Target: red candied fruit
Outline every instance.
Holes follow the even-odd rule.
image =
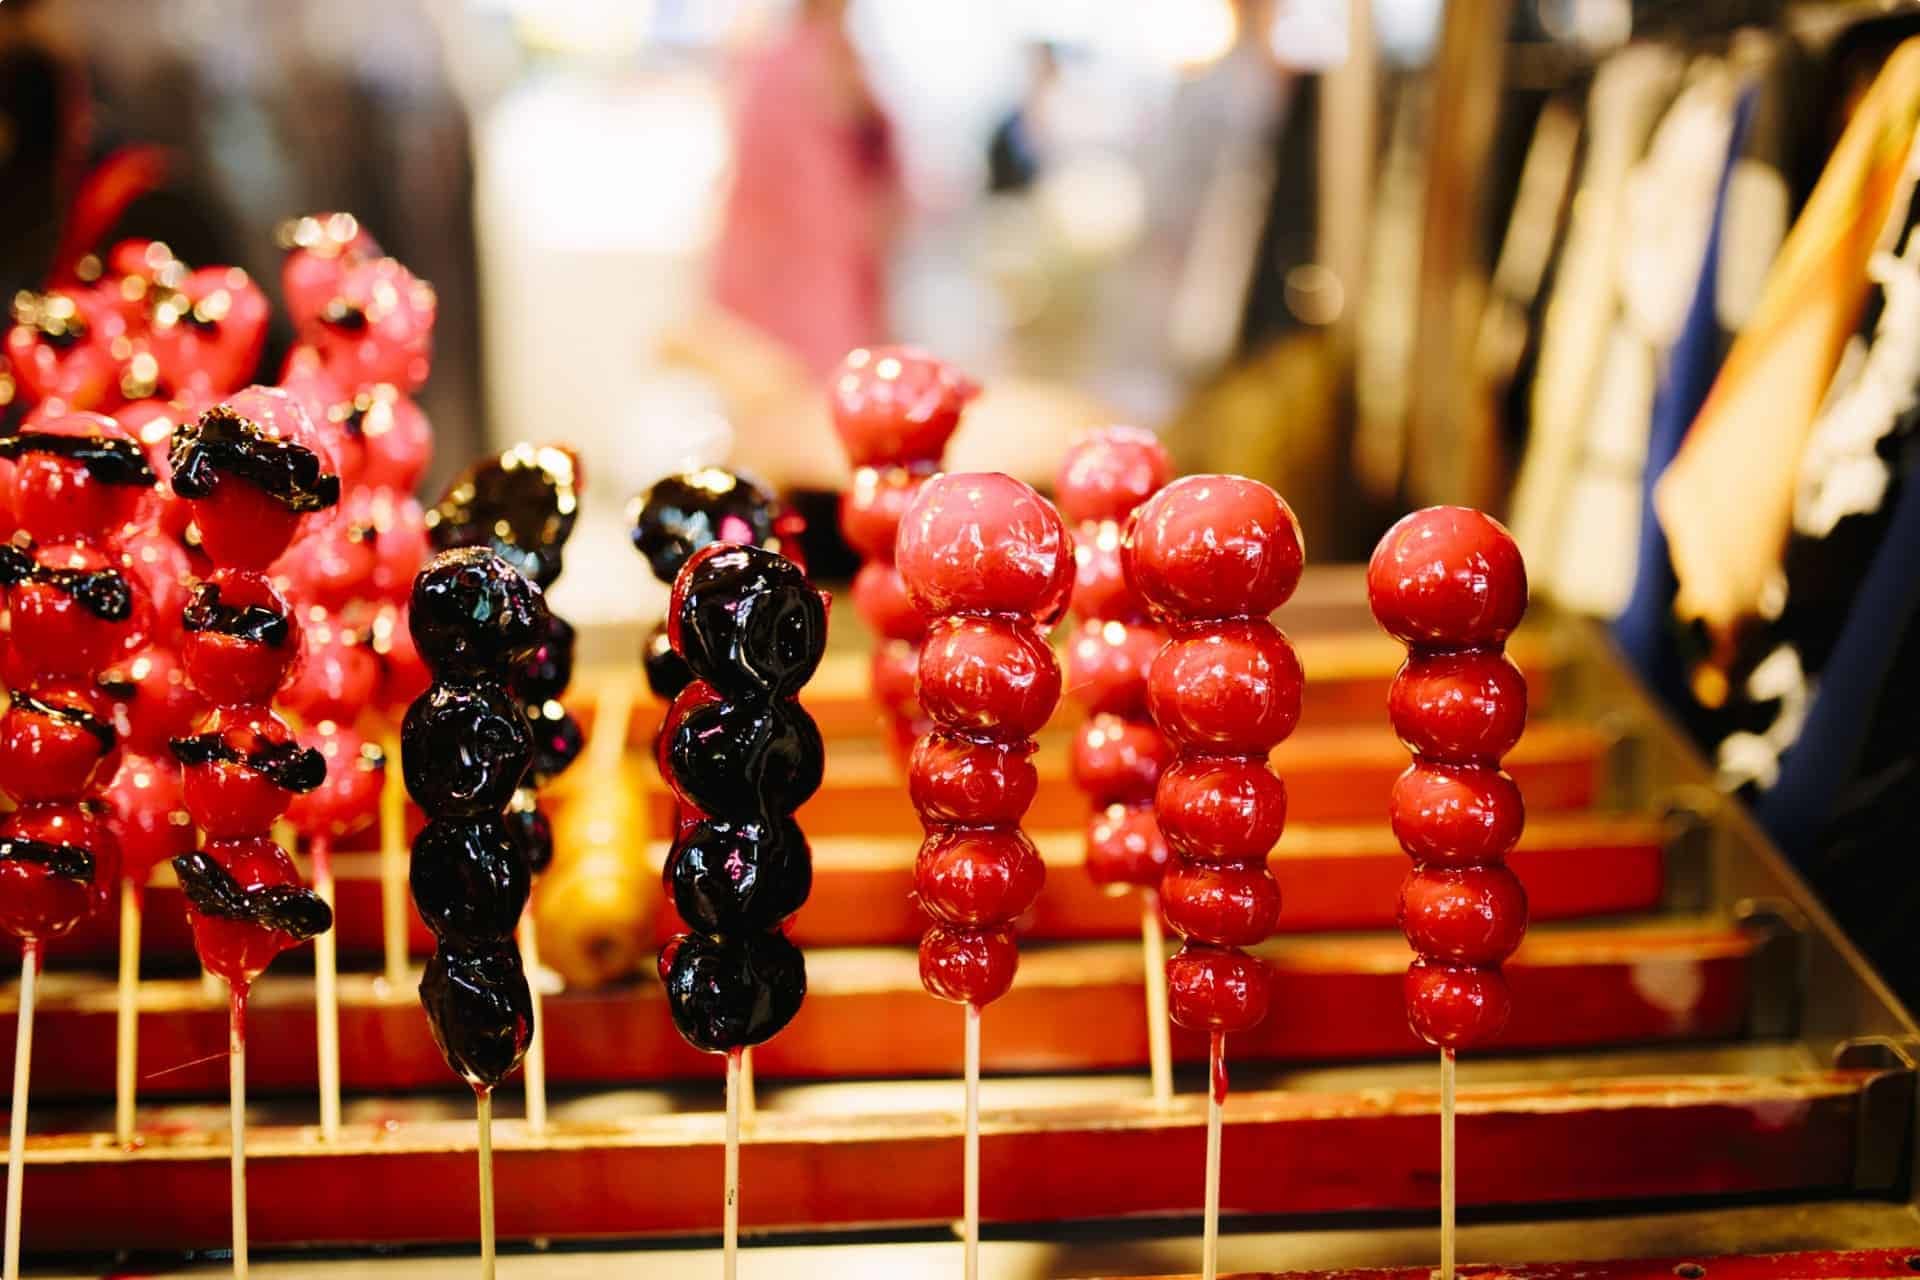
[[[315,790],[292,798],[285,815],[298,831],[311,838],[321,837],[336,842],[369,828],[377,818],[385,774],[381,756],[361,734],[349,727],[324,720],[296,735],[301,744],[318,751],[327,763],[326,780]]]
[[[266,832],[286,810],[293,794],[267,774],[245,762],[250,757],[295,743],[291,729],[272,711],[256,707],[223,707],[215,712],[201,733],[220,735],[227,751],[236,757],[183,766],[183,800],[196,825],[211,839],[231,839]]]
[[[1519,788],[1509,774],[1492,768],[1417,761],[1396,779],[1389,802],[1390,823],[1397,839],[1414,861],[1436,866],[1485,864],[1504,860],[1516,846],[1524,826],[1524,804]]]
[[[925,932],[918,947],[920,976],[924,988],[936,998],[981,1007],[998,999],[1010,989],[1018,967],[1018,950],[1012,928],[958,930],[936,925]]]
[[[1505,1025],[1511,1010],[1511,995],[1506,980],[1498,969],[1456,965],[1423,958],[1415,961],[1407,971],[1404,987],[1410,1025],[1416,1034],[1435,1047],[1458,1049],[1484,1044],[1498,1034]]]
[[[18,803],[77,800],[95,785],[111,777],[120,757],[116,739],[98,694],[77,682],[44,682],[28,693],[17,694],[0,717],[0,787]]]
[[[29,858],[0,858],[0,927],[25,940],[37,941],[61,937],[104,902],[108,891],[117,881],[119,860],[118,849],[109,829],[82,804],[66,803],[26,805],[0,820],[0,839],[32,841],[42,845],[73,847],[92,855],[93,875],[89,882],[54,873],[47,865]]]
[[[372,701],[382,676],[379,659],[357,630],[336,614],[316,609],[307,612],[302,631],[305,655],[294,678],[284,688],[279,701],[309,724],[329,720],[351,724]]]
[[[1261,760],[1199,757],[1177,761],[1160,776],[1155,807],[1170,847],[1184,856],[1205,863],[1227,863],[1266,858],[1284,831],[1288,805],[1286,785]]]
[[[1253,866],[1209,865],[1186,859],[1176,860],[1167,868],[1162,885],[1162,897],[1168,925],[1187,940],[1227,947],[1248,947],[1265,940],[1277,923],[1281,908],[1281,890],[1261,859]]]
[[[230,266],[209,266],[190,272],[154,307],[148,341],[164,384],[190,393],[219,394],[239,386],[250,378],[258,365],[267,334],[269,305],[263,292],[242,269]]]
[[[189,907],[188,913],[197,952],[204,966],[239,990],[251,985],[280,953],[300,944],[294,938],[278,930],[249,922],[203,915]],[[299,886],[301,882],[291,858],[269,835],[234,838],[208,838],[204,851],[232,876],[242,891],[281,885]]]
[[[128,611],[118,617],[104,616],[91,605],[106,605],[97,592],[75,589],[40,574],[7,587],[6,602],[11,616],[10,639],[14,664],[47,677],[83,678],[100,669],[123,651],[131,635],[131,590],[126,591],[117,604]],[[43,544],[32,552],[37,567],[50,573],[95,575],[117,570],[107,556],[88,543]]]
[[[98,685],[107,695],[107,712],[129,751],[145,754],[165,754],[172,738],[186,734],[206,711],[206,703],[189,682],[178,654],[168,647],[141,648],[100,674]]]
[[[1025,616],[1049,628],[1061,619],[1071,596],[1074,568],[1072,543],[1064,522],[1050,504],[1029,486],[1000,472],[937,475],[921,488],[901,524],[894,554],[915,605],[928,618],[959,614]]]
[[[343,386],[360,388],[385,382],[409,393],[423,384],[429,375],[437,301],[434,289],[393,258],[374,258],[349,263],[339,279],[337,292],[324,304],[316,321],[301,334],[317,351],[326,369]]]
[[[923,636],[927,624],[908,597],[897,569],[889,563],[870,561],[859,569],[852,585],[852,595],[856,612],[871,631],[879,638],[916,641]]]
[[[842,499],[840,510],[841,530],[848,543],[864,560],[891,563],[899,524],[927,477],[925,473],[902,466],[860,466],[854,473],[851,484]]]
[[[1138,594],[1125,574],[1122,548],[1123,534],[1119,526],[1107,521],[1097,526],[1082,525],[1075,541],[1075,579],[1071,602],[1072,611],[1081,619],[1142,619],[1150,615],[1148,605]]]
[[[419,403],[386,382],[364,389],[354,397],[346,411],[357,417],[365,456],[359,482],[368,489],[410,495],[432,457],[433,432]]]
[[[1522,673],[1503,653],[1491,650],[1412,654],[1394,679],[1389,692],[1389,718],[1402,742],[1416,757],[1460,763],[1495,763],[1515,746],[1525,727],[1528,694]]]
[[[834,426],[854,467],[938,459],[958,424],[962,410],[980,388],[951,365],[917,348],[904,345],[855,348],[845,359],[829,381],[829,404]]]
[[[1070,773],[1077,786],[1102,801],[1144,804],[1152,801],[1156,786],[1171,757],[1169,746],[1151,724],[1107,714],[1097,714],[1084,721],[1075,734],[1070,759]]]
[[[295,510],[280,498],[241,475],[216,470],[209,495],[187,500],[205,552],[217,565],[254,570],[267,570],[293,541],[307,513]],[[230,410],[272,439],[283,441],[313,453],[319,461],[321,475],[331,474],[333,465],[322,438],[297,399],[279,388],[252,386],[234,395],[225,403]]]
[[[196,834],[183,802],[180,767],[169,758],[128,754],[103,796],[121,849],[123,874],[138,887],[144,887],[154,867],[196,847]]]
[[[945,617],[934,622],[921,648],[917,688],[919,701],[930,717],[951,728],[1012,740],[1030,738],[1047,723],[1059,699],[1061,680],[1060,668],[1049,646],[1029,625],[1008,617]]]
[[[1032,803],[1037,789],[1037,773],[1032,760],[1032,744],[983,742],[939,730],[921,738],[914,748],[907,773],[912,804],[925,822],[977,826],[1004,826],[1017,823]]]
[[[42,543],[111,536],[130,521],[146,488],[137,484],[108,483],[81,461],[31,446],[30,439],[11,469],[11,505],[17,525]],[[22,434],[134,442],[134,437],[115,419],[94,412],[73,412],[35,419]]]
[[[1097,811],[1087,822],[1086,863],[1088,874],[1095,884],[1117,890],[1131,886],[1157,890],[1168,864],[1168,849],[1151,807],[1116,803]]]
[[[1200,625],[1180,624],[1148,672],[1148,700],[1155,722],[1174,744],[1193,750],[1264,756],[1291,733],[1299,721],[1305,677],[1290,641],[1270,623],[1259,619]]]
[[[5,336],[5,354],[13,375],[31,402],[57,401],[82,411],[102,407],[117,400],[124,359],[115,349],[124,346],[127,322],[105,289],[73,287],[16,296],[13,307],[14,323]]]
[[[1497,965],[1519,946],[1527,924],[1527,897],[1517,877],[1504,865],[1442,869],[1415,868],[1404,881],[1399,908],[1399,922],[1411,945],[1421,956],[1472,965]]]
[[[1090,432],[1069,446],[1058,471],[1055,486],[1059,509],[1069,521],[1123,521],[1136,507],[1172,480],[1174,468],[1171,456],[1152,432],[1130,426],[1108,426]]]
[[[1045,867],[1036,849],[1019,827],[1003,828],[955,828],[934,832],[922,846],[915,865],[915,893],[922,907],[938,921],[951,925],[981,927],[1013,920],[1032,906],[1045,882]]]
[[[220,611],[259,610],[262,621],[270,615],[281,619],[277,644],[253,634],[229,634],[216,619],[189,617],[180,652],[189,679],[204,697],[218,707],[268,703],[293,676],[303,653],[303,630],[293,618],[289,604],[262,572],[221,568],[207,579],[205,599]]]
[[[909,712],[917,706],[916,695],[920,648],[916,642],[901,640],[890,640],[877,643],[870,656],[870,679],[872,694],[877,704],[886,711],[896,714]]]
[[[1230,1033],[1249,1030],[1265,1018],[1270,1001],[1271,971],[1262,959],[1237,950],[1189,942],[1168,961],[1167,969],[1170,1016],[1181,1026]]]
[[[1124,565],[1135,588],[1151,605],[1169,615],[1187,618],[1263,618],[1289,600],[1299,581],[1304,563],[1304,544],[1296,518],[1282,498],[1265,484],[1239,476],[1197,475],[1177,479],[1143,503],[1130,521]]]
[[[1519,624],[1528,602],[1527,577],[1522,557],[1510,534],[1499,522],[1476,510],[1460,507],[1436,507],[1410,513],[1394,525],[1379,542],[1367,568],[1368,595],[1377,621],[1391,635],[1409,645],[1424,647],[1474,647],[1502,643]]]
[[[1108,713],[1137,718],[1147,713],[1147,675],[1165,640],[1157,628],[1136,623],[1090,618],[1075,629],[1067,644],[1066,663],[1068,685],[1090,714]]]

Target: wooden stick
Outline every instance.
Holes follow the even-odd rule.
[[[1166,963],[1158,892],[1150,888],[1143,890],[1141,923],[1152,1091],[1154,1102],[1163,1110],[1170,1108],[1173,1093],[1172,1062],[1165,968]]]
[[[537,1137],[545,1133],[548,1113],[544,1045],[544,1008],[541,990],[541,971],[537,940],[537,927],[530,908],[523,916],[518,929],[519,943],[529,982],[533,1029],[524,1062],[524,1076],[526,1095],[526,1119],[529,1132]]]
[[[981,1039],[981,1011],[978,1005],[968,1004],[966,1011],[964,1054],[965,1091],[965,1131],[963,1153],[963,1273],[966,1280],[978,1280],[980,1219],[979,1192],[980,1163],[979,1110]]]
[[[316,1022],[321,1139],[327,1143],[339,1140],[341,1115],[337,938],[337,927],[323,931],[315,937],[316,993]],[[329,838],[315,835],[310,842],[314,892],[333,910],[336,896]]]
[[[1223,1108],[1227,1085],[1224,1049],[1224,1033],[1216,1031],[1211,1036],[1209,1060],[1210,1068],[1203,1231],[1203,1280],[1216,1280],[1218,1269],[1219,1211]]]
[[[627,747],[627,737],[631,724],[636,693],[636,679],[630,672],[609,676],[600,684],[593,726],[585,752],[582,773],[595,778],[619,772]]]
[[[478,1137],[478,1160],[481,1272],[483,1280],[494,1280],[496,1262],[492,1141],[492,1101],[490,1088],[475,1088]]]
[[[231,1194],[233,1273],[237,1280],[246,1280],[249,1271],[245,1147],[246,1072],[245,1063],[245,1013],[248,988],[244,985],[234,985],[229,988],[230,1038],[229,1052],[230,1060]]]
[[[739,1186],[739,1154],[743,1100],[744,1050],[734,1050],[727,1055],[723,1229],[723,1280],[735,1280],[737,1274]]]
[[[1455,1053],[1450,1047],[1441,1050],[1441,1280],[1454,1280],[1456,1265],[1456,1194],[1455,1099]]]
[[[751,1122],[757,1111],[757,1093],[754,1066],[754,1055],[751,1046],[741,1050],[741,1057],[739,1077],[739,1093],[743,1124]]]
[[[380,808],[382,904],[382,919],[384,950],[384,975],[389,987],[396,991],[404,985],[408,969],[407,882],[406,795],[401,762],[401,745],[396,732],[383,744],[386,766]]]
[[[11,1104],[4,1248],[4,1280],[18,1280],[19,1270],[24,1160],[36,982],[40,959],[38,942],[27,941],[23,948],[18,1004],[13,1093]]]
[[[121,884],[115,1092],[115,1139],[122,1146],[131,1145],[135,1134],[139,1019],[138,1002],[141,957],[142,889],[130,877]]]

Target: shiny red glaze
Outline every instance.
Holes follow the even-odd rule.
[[[920,848],[915,867],[915,896],[928,914],[941,923],[978,928],[1010,922],[1031,907],[1045,883],[1045,864],[1027,836],[1017,827],[955,828],[934,831]]]
[[[1299,719],[1305,676],[1290,641],[1275,627],[1262,619],[1223,622],[1215,625],[1178,627],[1153,663],[1148,680],[1149,709],[1162,732],[1179,747],[1214,752],[1263,756],[1292,733]]]
[[[1415,951],[1424,957],[1476,965],[1496,965],[1511,955],[1521,942],[1527,924],[1527,899],[1520,881],[1508,867],[1500,865],[1459,868],[1415,868],[1403,883],[1399,912],[1400,927]]]
[[[195,824],[211,839],[232,839],[265,833],[286,810],[292,796],[266,775],[238,762],[218,761],[207,764],[186,766],[183,770],[183,800]],[[236,751],[244,755],[262,739],[275,744],[292,740],[292,730],[274,712],[258,707],[221,707],[200,731],[223,734]]]
[[[1510,534],[1497,520],[1470,508],[1443,506],[1416,511],[1400,519],[1380,540],[1367,566],[1368,598],[1378,623],[1391,635],[1410,645],[1429,647],[1467,647],[1502,643],[1518,625],[1529,601],[1527,579],[1522,557]]]
[[[1012,929],[962,930],[936,925],[925,932],[918,949],[921,984],[936,998],[979,1007],[997,1000],[1010,989],[1018,968],[1018,949]]]
[[[359,483],[369,487],[410,495],[432,458],[432,430],[427,417],[411,397],[400,393],[393,385],[384,383],[364,389],[352,399],[352,411],[358,415],[358,432],[365,455]],[[343,411],[336,405],[334,413]]]
[[[106,749],[95,734],[79,722],[31,707],[27,699],[16,697],[0,715],[0,789],[19,804],[77,800],[113,774],[121,758],[118,745]],[[40,682],[31,692],[32,701],[92,717],[107,725],[103,698],[86,685],[65,681]]]
[[[292,797],[285,816],[303,836],[339,842],[369,828],[377,818],[385,776],[385,757],[354,729],[324,719],[297,734],[299,742],[320,752],[327,762],[327,780],[312,792]]]
[[[1184,938],[1221,946],[1246,947],[1259,943],[1271,933],[1278,920],[1281,907],[1280,887],[1262,862],[1256,866],[1212,866],[1181,858],[1168,864],[1160,889],[1167,925]]]
[[[1148,619],[1150,612],[1147,603],[1135,590],[1125,575],[1122,550],[1124,533],[1121,526],[1109,521],[1096,524],[1080,524],[1074,531],[1076,569],[1071,604],[1072,612],[1081,619]]]
[[[107,807],[109,823],[120,847],[122,876],[143,887],[156,866],[196,847],[196,833],[183,802],[180,766],[169,757],[128,753],[101,798]]]
[[[409,392],[424,384],[429,372],[437,302],[433,289],[392,258],[378,258],[350,263],[341,275],[335,295],[326,302],[318,319],[300,335],[316,349],[329,374],[345,387],[359,388],[385,382]],[[346,321],[329,318],[344,312]]]
[[[376,656],[380,658],[382,667],[381,704],[392,713],[392,718],[397,722],[408,706],[429,688],[432,675],[414,644],[404,604],[382,607],[373,624]]]
[[[1142,623],[1089,619],[1074,629],[1066,648],[1066,682],[1073,698],[1091,714],[1108,713],[1139,718],[1147,713],[1147,674],[1166,640],[1158,628]]]
[[[127,335],[127,322],[113,294],[103,289],[78,287],[56,289],[34,297],[31,310],[45,309],[51,299],[58,305],[72,304],[72,315],[83,330],[76,340],[53,342],[41,328],[17,322],[23,313],[18,302],[15,307],[16,321],[6,333],[5,354],[24,397],[33,403],[56,400],[73,409],[109,408],[121,399],[120,381],[126,359],[115,351]]]
[[[310,346],[296,346],[288,354],[281,371],[278,385],[298,401],[327,444],[344,489],[350,490],[360,484],[365,463],[365,449],[357,419],[352,416],[353,392],[338,382],[325,368],[317,351]]]
[[[899,572],[890,562],[869,561],[858,570],[851,587],[855,611],[872,633],[879,638],[918,642],[926,630],[926,622],[907,595]]]
[[[1160,777],[1154,805],[1170,848],[1183,856],[1208,863],[1258,861],[1262,866],[1284,831],[1288,805],[1286,785],[1259,759],[1220,757],[1191,757],[1174,762]]]
[[[1239,476],[1199,475],[1177,479],[1145,502],[1134,514],[1126,535],[1124,562],[1130,581],[1151,606],[1174,618],[1263,618],[1286,602],[1298,585],[1304,562],[1304,546],[1298,523],[1287,504],[1267,485]]]
[[[1072,780],[1098,803],[1151,802],[1160,777],[1173,756],[1165,740],[1149,723],[1127,720],[1111,714],[1097,714],[1084,721],[1075,734],[1069,762]]]
[[[112,295],[131,326],[143,326],[148,322],[151,305],[157,292],[156,286],[169,287],[185,278],[188,268],[176,258],[166,243],[142,238],[130,238],[115,243],[105,255],[102,287]]]
[[[1404,983],[1410,1024],[1415,1034],[1436,1047],[1464,1049],[1487,1043],[1504,1027],[1511,1011],[1511,994],[1506,981],[1498,969],[1469,967],[1421,959],[1409,967]]]
[[[186,551],[176,539],[158,528],[140,528],[127,531],[117,542],[120,566],[134,588],[135,607],[138,617],[135,629],[142,632],[148,644],[176,645],[180,634],[180,616],[190,597],[192,566]]]
[[[829,405],[834,425],[851,462],[857,467],[901,462],[937,460],[956,427],[965,404],[979,391],[977,386],[952,366],[920,349],[904,346],[857,348],[846,357],[829,381]]]
[[[28,451],[11,466],[10,506],[16,522],[39,542],[55,542],[103,538],[115,533],[131,519],[145,491],[140,486],[111,484],[96,478],[83,463],[49,453]],[[133,435],[112,418],[88,411],[38,417],[26,427],[35,433],[91,439],[134,440]]]
[[[873,650],[870,657],[870,679],[872,695],[876,704],[889,713],[899,714],[911,712],[918,708],[916,691],[920,651],[919,643],[908,641],[882,641]]]
[[[201,964],[236,987],[249,986],[280,953],[300,944],[284,933],[255,924],[203,916],[189,906],[187,912]],[[209,839],[204,850],[231,874],[243,891],[273,885],[298,885],[300,881],[293,862],[274,840],[264,835],[233,839]]]
[[[921,647],[917,685],[918,698],[927,715],[940,725],[1009,741],[1030,738],[1046,724],[1059,700],[1061,673],[1052,651],[1030,623],[1012,617],[958,617],[936,620]]]
[[[1136,427],[1116,425],[1095,429],[1073,443],[1064,456],[1056,476],[1055,490],[1060,511],[1071,521],[1123,521],[1134,509],[1173,479],[1174,468],[1171,456],[1153,433]]]
[[[1389,717],[1399,738],[1417,757],[1456,763],[1495,763],[1517,743],[1525,726],[1527,699],[1524,677],[1515,665],[1496,649],[1424,654],[1416,651],[1402,667],[1389,689]]]
[[[1074,569],[1071,540],[1058,512],[1028,485],[998,472],[937,475],[922,487],[902,521],[894,554],[915,607],[930,618],[956,614],[1025,615],[1049,628],[1062,617],[1071,594]]]
[[[277,646],[212,630],[184,631],[180,655],[189,680],[205,699],[216,706],[235,706],[269,702],[297,671],[303,654],[303,633],[289,604],[262,572],[225,568],[215,571],[207,581],[219,588],[221,605],[238,608],[257,607],[271,610],[290,622],[284,644]]]
[[[409,594],[414,580],[432,553],[421,503],[406,491],[384,488],[363,488],[351,496],[347,504],[348,518],[372,534],[375,556],[371,586],[375,597],[399,600]]]
[[[1174,1021],[1184,1027],[1230,1033],[1248,1030],[1264,1019],[1270,1002],[1271,971],[1263,960],[1241,951],[1198,943],[1187,943],[1167,963],[1169,1011]]]
[[[0,859],[0,927],[25,940],[44,940],[64,935],[105,901],[119,874],[119,851],[110,829],[81,804],[66,802],[24,806],[0,820],[0,837],[20,838],[85,849],[93,856],[94,876],[89,884],[50,874],[43,865],[19,859]]]
[[[930,472],[901,466],[861,466],[856,469],[851,482],[841,501],[840,520],[843,535],[848,543],[864,560],[891,563],[899,524]]]
[[[294,228],[301,236],[287,252],[282,269],[282,294],[291,320],[298,332],[307,333],[316,325],[327,303],[338,295],[346,269],[362,261],[382,256],[379,246],[350,213],[319,213],[300,220]]]
[[[1150,804],[1113,803],[1093,813],[1086,827],[1086,867],[1090,878],[1098,885],[1120,888],[1129,886],[1156,889],[1160,884],[1168,862],[1168,849]]]
[[[1513,850],[1522,834],[1525,818],[1524,803],[1519,788],[1509,774],[1491,768],[1416,761],[1395,782],[1389,801],[1390,824],[1397,840],[1416,862],[1432,866],[1467,866],[1503,861]]]
[[[305,658],[293,680],[280,693],[280,703],[309,723],[331,720],[351,725],[373,701],[383,676],[380,660],[360,632],[333,613],[317,609],[307,611],[300,623],[305,646]]]
[[[132,632],[131,619],[115,621],[99,617],[70,594],[47,582],[28,580],[11,585],[4,593],[10,614],[11,662],[40,676],[82,678],[92,674],[122,652]],[[98,548],[86,543],[59,543],[39,546],[34,553],[35,562],[45,569],[97,572],[114,566]]]
[[[97,685],[106,693],[107,711],[128,752],[155,755],[164,755],[172,738],[186,734],[207,710],[207,703],[191,685],[176,650],[151,645],[121,659],[100,674]]]
[[[345,507],[322,513],[308,524],[307,532],[276,560],[270,571],[289,599],[306,606],[332,610],[370,596],[376,558],[375,540],[350,522]]]
[[[205,552],[219,566],[266,570],[293,541],[306,515],[291,510],[263,490],[236,475],[221,474],[208,498],[187,500]],[[313,451],[320,457],[323,472],[331,472],[332,461],[320,436],[296,399],[278,388],[254,386],[239,392],[225,403],[268,434]]]
[[[938,730],[917,741],[909,761],[908,778],[911,801],[924,823],[981,826],[1006,826],[1018,823],[1032,803],[1037,787],[1033,744],[984,742]]]
[[[211,266],[192,271],[155,302],[147,338],[164,385],[187,391],[218,394],[233,390],[249,380],[258,365],[266,336],[270,309],[266,297],[243,269],[229,266]]]

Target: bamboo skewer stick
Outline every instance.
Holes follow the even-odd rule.
[[[123,1147],[133,1143],[136,1123],[139,1015],[138,1002],[140,975],[143,890],[129,878],[121,884],[117,1003],[115,1101],[115,1140]]]
[[[316,995],[316,1022],[321,1140],[335,1143],[340,1135],[341,1116],[337,936],[335,929],[327,929],[315,937]],[[315,893],[333,910],[336,903],[335,881],[331,861],[331,843],[325,836],[316,836],[309,842]]]
[[[542,973],[537,942],[538,931],[529,906],[518,927],[518,940],[527,974],[533,1020],[533,1029],[524,1061],[524,1078],[526,1093],[526,1118],[529,1132],[537,1137],[545,1133],[547,1122],[546,1063],[544,1049],[544,1006],[541,991]]]
[[[981,1040],[981,1009],[977,1005],[967,1004],[964,1055],[965,1092],[965,1125],[963,1171],[963,1273],[966,1280],[979,1280],[980,1205],[979,1201],[980,1157],[979,1111]]]
[[[1164,1111],[1170,1107],[1173,1093],[1172,1061],[1165,966],[1166,962],[1159,896],[1152,888],[1142,891],[1142,937],[1152,1095],[1157,1106]]]
[[[1227,1083],[1224,1049],[1225,1034],[1217,1031],[1212,1034],[1210,1046],[1207,1136],[1203,1229],[1203,1280],[1216,1280],[1218,1273],[1219,1211],[1223,1125],[1223,1107]]]
[[[1441,1280],[1454,1280],[1456,1268],[1456,1243],[1457,1171],[1455,1133],[1456,1108],[1455,1093],[1455,1054],[1451,1048],[1443,1048],[1441,1055]]]
[[[745,1065],[745,1052],[737,1050],[727,1055],[723,1230],[723,1280],[736,1280],[738,1255],[739,1163]]]
[[[246,1280],[249,1269],[245,1136],[246,1078],[245,1053],[245,1014],[247,990],[244,986],[234,986],[229,991],[230,1139],[232,1240],[232,1267],[236,1280]]]
[[[382,745],[389,765],[384,780],[380,806],[382,914],[384,950],[384,976],[388,986],[397,992],[404,984],[408,969],[408,930],[407,915],[408,851],[406,836],[406,793],[402,769],[396,764],[403,758],[397,733]]]
[[[493,1156],[492,1151],[492,1097],[490,1088],[475,1088],[478,1141],[478,1161],[481,1273],[483,1280],[494,1280],[496,1265]]]
[[[4,1244],[4,1280],[18,1280],[22,1218],[24,1159],[36,988],[40,957],[38,943],[30,941],[24,945],[19,991],[13,1086],[11,1102]]]

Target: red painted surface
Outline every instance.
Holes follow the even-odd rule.
[[[1822,1194],[1845,1188],[1851,1174],[1857,1099],[1869,1072],[1722,1083],[1657,1080],[1462,1093],[1460,1182],[1464,1203],[1513,1205],[1775,1193]],[[1437,1101],[1431,1090],[1358,1094],[1243,1094],[1229,1098],[1223,1150],[1223,1206],[1228,1213],[1297,1214],[1345,1210],[1432,1210],[1437,1198]],[[256,1128],[250,1139],[251,1230],[256,1244],[307,1242],[470,1241],[474,1234],[474,1133],[470,1122],[349,1131],[342,1146],[324,1154],[296,1131]],[[666,1117],[601,1128],[556,1129],[545,1145],[524,1145],[517,1124],[496,1127],[498,1229],[504,1237],[616,1236],[717,1230],[721,1208],[722,1120],[713,1114]],[[1188,1095],[1162,1116],[1146,1103],[985,1115],[982,1142],[983,1217],[995,1222],[1195,1213],[1201,1192],[1205,1100]],[[957,1114],[827,1119],[763,1111],[742,1154],[742,1226],[753,1229],[940,1222],[958,1213],[961,1155]],[[112,1206],[111,1243],[128,1247],[218,1247],[228,1236],[225,1145],[196,1134],[128,1157],[110,1148],[36,1140],[24,1194],[27,1249],[100,1248],[102,1206]],[[1759,1268],[1708,1273],[1753,1280],[1803,1272]],[[1572,1278],[1572,1269],[1546,1269],[1524,1274]],[[1881,1274],[1863,1267],[1816,1274]]]

